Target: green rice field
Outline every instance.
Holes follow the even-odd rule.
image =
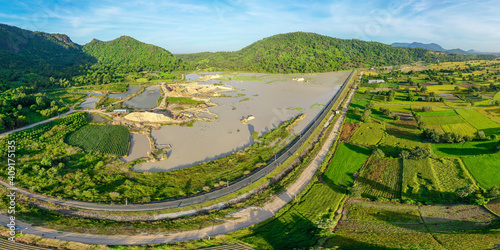
[[[349,187],[353,184],[354,180],[353,174],[360,170],[360,169],[371,153],[371,149],[366,147],[362,147],[354,145],[347,143],[339,143],[336,151],[328,166],[328,167],[323,177],[324,180],[329,183],[341,186]]]
[[[465,165],[477,182],[483,187],[488,189],[493,187],[495,185],[500,186],[500,153],[485,155],[471,157],[463,157],[462,159]]]

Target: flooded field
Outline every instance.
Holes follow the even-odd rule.
[[[128,156],[126,157],[120,158],[125,162],[129,162],[140,158],[147,157],[147,151],[149,150],[150,144],[149,146],[149,141],[146,135],[142,134],[136,134],[132,133],[130,142],[131,142]]]
[[[86,109],[93,109],[95,108],[95,104],[100,100],[100,97],[87,97],[84,102],[83,101],[80,105],[81,108]]]
[[[300,133],[320,111],[323,105],[327,103],[338,90],[343,82],[349,75],[349,71],[340,72],[292,75],[239,74],[234,80],[222,82],[235,87],[237,92],[226,94],[230,97],[213,98],[212,102],[220,105],[209,109],[219,116],[218,120],[211,122],[200,121],[195,123],[193,127],[165,126],[158,130],[153,130],[152,135],[157,144],[172,144],[170,158],[164,161],[138,164],[133,169],[137,171],[166,171],[188,167],[233,153],[248,146],[253,142],[251,135],[255,130],[261,134],[274,128],[284,121],[303,113],[307,114],[306,118],[299,122],[295,128],[295,133]],[[245,125],[239,120],[250,115],[256,117]],[[291,80],[298,77],[306,79],[303,81]]]
[[[124,106],[125,105],[132,108],[142,109],[146,109],[155,108],[157,105],[157,99],[161,96],[160,91],[160,87],[156,86],[151,86],[146,88],[144,92],[134,97],[130,100],[126,102],[124,102]]]

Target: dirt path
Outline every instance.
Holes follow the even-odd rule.
[[[161,83],[161,88],[163,92],[164,95],[162,100],[159,106],[156,108],[154,109],[166,109],[167,105],[166,107],[166,102],[168,90],[167,89],[164,82]]]
[[[330,148],[333,144],[339,132],[342,123],[345,118],[347,109],[355,91],[352,91],[349,95],[341,116],[336,122],[332,131],[318,154],[300,176],[298,180],[286,188],[286,190],[277,196],[270,202],[261,207],[248,207],[243,209],[238,212],[238,219],[221,224],[203,228],[198,230],[187,231],[165,235],[164,234],[148,235],[137,235],[133,236],[125,235],[97,235],[66,232],[62,232],[37,226],[31,226],[30,224],[17,221],[19,227],[22,228],[24,233],[36,235],[48,238],[54,238],[68,241],[85,243],[90,244],[113,245],[131,245],[160,244],[201,239],[228,233],[239,230],[264,221],[274,216],[274,214],[282,208],[304,189],[308,184],[324,160]],[[9,220],[6,215],[0,215],[0,219],[1,223],[6,224]]]
[[[47,123],[54,120],[68,115],[76,112],[80,112],[80,110],[74,110],[74,106],[72,106],[68,112],[55,116],[46,120],[42,121],[32,124],[16,129],[0,134],[0,138],[16,132],[25,130],[36,126],[42,124]]]

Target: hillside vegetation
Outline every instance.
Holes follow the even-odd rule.
[[[98,65],[104,65],[108,67],[116,68],[117,71],[126,73],[128,72],[151,71],[170,71],[180,69],[184,69],[184,64],[167,50],[160,47],[138,41],[133,38],[127,36],[123,36],[114,40],[105,42],[95,39],[83,46],[82,50],[87,54],[97,59],[98,61]]]
[[[40,32],[34,32],[7,25],[0,24],[0,89],[4,90],[11,81],[15,81],[22,80],[34,82],[39,82],[37,75],[48,77],[61,78],[67,78],[75,74],[88,64],[94,63],[95,59],[81,51],[81,46],[73,43],[67,35],[61,34],[51,34]]]
[[[356,67],[366,67],[407,63],[415,61],[437,61],[435,59],[452,61],[465,59],[465,56],[451,55],[436,55],[427,50],[418,48],[407,48],[395,47],[376,42],[367,42],[355,39],[347,40],[312,33],[298,32],[281,34],[265,38],[250,45],[238,51],[230,52],[202,53],[179,55],[180,58],[189,63],[200,68],[214,67],[218,69],[253,71],[276,73],[311,72],[319,72],[334,71]]]

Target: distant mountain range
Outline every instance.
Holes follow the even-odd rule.
[[[317,72],[323,72],[350,69],[358,67],[369,67],[387,65],[393,65],[418,61],[434,62],[438,59],[442,61],[452,61],[466,59],[460,55],[437,54],[421,48],[398,48],[377,42],[369,42],[356,39],[340,39],[313,33],[303,32],[293,32],[284,34],[279,34],[259,40],[240,50],[232,52],[208,52],[178,55],[183,61],[202,68],[211,67],[224,70],[253,71],[276,73]]]
[[[428,50],[440,52],[444,52],[449,54],[464,55],[473,55],[488,54],[498,56],[500,56],[500,52],[482,52],[472,49],[465,51],[461,49],[458,48],[454,49],[445,49],[441,46],[435,43],[431,43],[427,44],[417,42],[409,43],[401,43],[397,42],[391,44],[392,46],[397,47],[418,48],[428,49]]]
[[[74,44],[67,35],[31,31],[8,25],[0,24],[0,84],[18,81],[33,73],[44,78],[66,79],[70,80],[76,77],[90,76],[94,73],[114,75],[120,73],[147,71],[164,71],[185,70],[199,68],[211,68],[219,70],[230,70],[277,73],[312,72],[323,72],[375,66],[392,65],[417,61],[452,61],[474,59],[475,55],[438,54],[422,48],[408,48],[396,47],[376,42],[368,42],[355,39],[340,39],[313,33],[297,32],[275,35],[255,42],[240,50],[231,52],[208,52],[178,55],[174,55],[164,48],[141,42],[126,35],[110,41],[100,41],[95,39],[84,45]],[[442,49],[439,45],[433,44],[433,49]],[[48,82],[41,78],[39,82]]]

